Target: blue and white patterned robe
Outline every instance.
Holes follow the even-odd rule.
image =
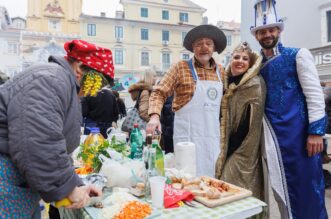
[[[308,219],[321,219],[328,218],[324,201],[324,182],[322,170],[321,158],[320,154],[316,155],[312,157],[308,157],[306,146],[307,138],[309,134],[324,135],[327,121],[324,110],[324,100],[322,90],[320,86],[317,72],[311,55],[307,49],[288,48],[284,47],[279,43],[276,49],[276,55],[268,60],[264,57],[264,64],[261,69],[261,74],[266,82],[267,92],[265,107],[265,113],[273,132],[277,153],[271,156],[278,156],[281,172],[281,177],[280,184],[283,184],[284,200],[286,206],[288,210],[289,218]]]

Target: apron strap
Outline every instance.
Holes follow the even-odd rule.
[[[194,67],[193,64],[192,58],[188,61],[187,62],[191,71],[192,76],[194,80],[195,81],[199,80],[198,76]],[[221,81],[220,73],[218,64],[216,63],[215,62],[216,68],[216,73],[218,77],[218,80]]]
[[[195,82],[196,81],[198,80],[198,76],[197,75],[194,67],[193,64],[192,57],[188,62],[189,67],[191,71],[192,76]]]

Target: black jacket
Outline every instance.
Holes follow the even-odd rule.
[[[161,112],[161,116],[160,120],[162,129],[162,134],[168,136],[173,136],[174,120],[174,113],[172,110],[172,108],[173,96],[171,96],[167,98],[165,102]]]
[[[82,99],[82,112],[83,116],[96,122],[105,123],[110,123],[118,121],[119,113],[115,96],[109,88],[103,88],[98,92],[97,96],[93,97],[89,96]]]
[[[126,111],[126,107],[124,101],[120,98],[117,99],[117,104],[119,112],[119,114],[123,117],[125,117],[127,115]]]

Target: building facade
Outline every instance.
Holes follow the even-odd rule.
[[[221,29],[224,33],[227,39],[227,45],[224,51],[220,54],[216,54],[214,55],[215,59],[225,67],[229,64],[231,56],[231,54],[235,47],[239,44],[241,40],[240,31],[240,23],[237,23],[233,21],[229,22],[223,21],[219,21],[216,26]]]
[[[19,29],[11,28],[12,22],[7,10],[5,7],[0,7],[0,49],[0,71],[6,74],[11,77],[21,70],[20,52],[19,48],[20,48],[19,40],[20,42],[20,33]]]
[[[42,32],[46,32],[70,34],[79,34],[80,32],[79,17],[82,12],[82,0],[28,0],[27,25],[27,29],[30,31]]]
[[[279,18],[283,20],[284,24],[284,30],[281,35],[281,40],[285,46],[298,47],[304,47],[310,49],[314,57],[317,68],[319,72],[320,78],[322,81],[331,82],[331,6],[331,2],[328,0],[323,0],[305,1],[304,4],[299,0],[294,0],[290,1],[277,1],[276,6]],[[250,32],[250,28],[254,23],[254,1],[241,0],[242,7],[241,16],[242,21],[241,26],[241,36],[243,40],[246,40],[252,44],[255,49],[259,49],[260,48],[254,37]]]
[[[111,18],[107,17],[105,13],[101,13],[99,17],[82,14],[82,0],[28,0],[28,10],[26,20],[19,17],[12,18],[12,22],[0,38],[0,43],[7,59],[11,60],[6,67],[0,65],[0,70],[9,72],[11,76],[34,63],[46,62],[49,55],[64,55],[63,44],[67,41],[75,39],[82,39],[112,49],[115,68],[115,78],[134,78],[138,80],[146,69],[152,68],[160,77],[169,70],[170,66],[180,60],[188,60],[194,55],[182,46],[185,37],[188,31],[198,25],[208,23],[208,19],[202,15],[207,10],[189,0],[119,0],[123,7],[123,11],[117,11],[115,17]],[[227,49],[220,55],[214,54],[215,59],[225,66],[229,61],[231,52],[240,40],[240,24],[233,22],[220,22],[216,25],[225,32],[228,42]],[[9,17],[7,11],[2,17]]]
[[[21,64],[23,69],[35,63],[43,62],[47,62],[49,55],[58,55],[63,56],[65,53],[63,46],[65,42],[75,39],[80,39],[80,24],[79,17],[82,12],[82,0],[28,0],[28,7],[26,21],[26,29],[20,30],[20,42]]]
[[[167,72],[172,64],[182,59],[187,60],[193,55],[182,46],[183,40],[189,30],[202,23],[203,19],[202,15],[206,10],[190,1],[186,0],[171,1],[163,0],[121,0],[120,2],[123,6],[123,11],[116,11],[116,18],[108,18],[103,13],[99,16],[81,15],[81,33],[82,39],[104,46],[111,49],[113,53],[113,59],[115,67],[115,77],[120,78],[130,74],[139,79],[146,69],[151,68],[155,70],[160,77]]]
[[[13,77],[14,75],[22,70],[22,66],[20,49],[20,30],[7,28],[0,31],[0,61],[1,59],[0,66],[0,71],[6,73],[9,77]]]

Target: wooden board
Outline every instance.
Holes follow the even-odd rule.
[[[220,198],[218,199],[211,199],[204,197],[199,196],[195,196],[195,200],[210,208],[218,207],[218,206],[222,205],[241,199],[252,196],[252,192],[248,190],[220,180],[218,180],[225,183],[229,185],[231,187],[230,188],[229,192],[226,192],[222,193]]]

